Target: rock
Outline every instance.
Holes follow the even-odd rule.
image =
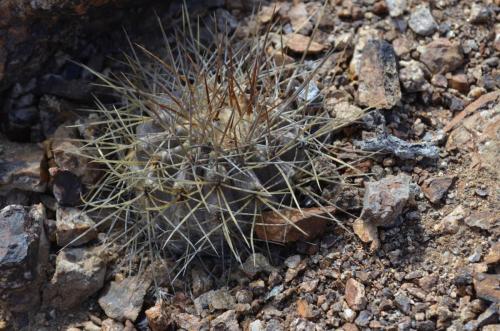
[[[350,308],[356,311],[359,311],[364,309],[367,303],[367,299],[365,295],[365,289],[364,285],[352,278],[347,280],[345,288],[345,298],[346,302]]]
[[[236,331],[241,331],[241,330],[239,326],[237,318],[236,313],[234,310],[228,310],[211,321],[210,325],[212,330]]]
[[[153,331],[162,331],[167,330],[172,327],[170,318],[164,311],[161,303],[156,303],[156,305],[146,310],[145,313],[148,323],[148,327]]]
[[[84,212],[72,207],[58,207],[56,213],[56,238],[58,246],[79,246],[97,238],[97,233],[96,226],[93,220]]]
[[[208,330],[208,322],[188,313],[179,313],[172,316],[172,317],[179,328],[187,330]],[[224,330],[226,329],[221,329]]]
[[[397,17],[403,15],[407,8],[407,1],[405,0],[385,0],[387,6],[391,17]]]
[[[500,261],[500,242],[496,242],[496,243],[492,245],[489,251],[485,257],[484,258],[484,262],[487,264],[498,264]]]
[[[485,23],[489,22],[494,14],[492,10],[486,5],[478,3],[473,3],[471,6],[469,21],[472,23],[478,24]]]
[[[364,48],[362,53],[359,73],[358,101],[361,105],[376,108],[391,108],[397,104],[401,98],[401,94],[395,54],[391,45],[383,40],[369,40]]]
[[[97,248],[81,247],[83,248],[70,248],[62,251],[57,255],[55,272],[50,282],[43,291],[44,304],[62,310],[67,310],[79,306],[84,301],[101,289],[104,283],[106,268],[106,262],[101,256],[101,251]]]
[[[443,38],[439,38],[424,46],[421,52],[420,61],[426,65],[432,73],[442,73],[451,72],[462,66],[464,59],[461,45],[452,43],[448,40]]]
[[[287,14],[290,20],[290,23],[294,32],[299,33],[303,35],[308,35],[313,27],[312,23],[309,20],[309,15],[307,11],[306,4],[301,2],[293,4]]]
[[[419,158],[425,158],[434,161],[438,159],[439,155],[439,148],[429,143],[410,143],[387,133],[383,133],[374,137],[360,141],[355,140],[354,145],[366,151],[374,151],[392,154],[401,159],[407,160],[411,160]]]
[[[102,321],[102,323],[101,327],[97,327],[97,330],[104,331],[124,331],[124,325],[118,322],[108,318],[108,319]],[[88,327],[86,325],[85,329],[86,331]]]
[[[286,47],[290,50],[297,53],[317,54],[325,50],[326,46],[315,41],[312,41],[310,37],[295,33],[293,33],[286,36]]]
[[[407,203],[412,197],[410,186],[411,177],[405,174],[401,174],[397,176],[388,176],[381,180],[373,182],[367,182],[365,185],[365,192],[363,204],[363,209],[360,218],[373,224],[379,226],[391,226],[402,212]]]
[[[372,319],[372,314],[370,311],[366,310],[362,310],[359,314],[357,318],[354,320],[355,324],[361,327],[367,327],[369,324],[371,317]]]
[[[448,176],[446,177],[433,177],[425,180],[421,186],[421,188],[424,194],[430,202],[435,204],[441,201],[441,200],[445,195],[454,182],[455,177]]]
[[[284,262],[285,265],[289,268],[296,269],[299,265],[302,259],[301,259],[300,255],[294,255],[287,257]]]
[[[401,36],[393,40],[392,44],[395,52],[398,57],[400,57],[411,52],[413,48],[413,42],[409,39],[404,36]]]
[[[416,33],[420,35],[425,36],[429,35],[433,33],[437,30],[438,26],[433,17],[428,6],[426,5],[421,5],[416,8],[413,11],[408,22],[410,28]]]
[[[380,246],[380,241],[378,237],[378,231],[376,225],[368,221],[364,220],[360,218],[355,220],[353,224],[353,230],[356,235],[360,238],[360,240],[366,243],[371,243],[370,247],[371,251],[376,251]]]
[[[254,320],[249,324],[248,331],[265,331],[265,324],[260,320]]]
[[[416,61],[413,60],[409,61],[401,61],[400,63],[402,67],[399,72],[399,78],[403,87],[406,91],[411,93],[416,92],[420,92],[430,90],[431,86],[426,80],[423,65]]]
[[[235,298],[225,289],[221,289],[217,290],[212,290],[208,292],[203,294],[194,300],[194,304],[196,311],[200,316],[204,310],[207,309],[211,312],[218,310],[227,310],[232,308],[236,303]]]
[[[65,170],[58,170],[53,173],[52,187],[54,196],[60,206],[75,206],[81,203],[81,196],[83,188],[80,179],[76,175],[69,171]]]
[[[466,218],[466,213],[462,205],[459,205],[450,213],[439,222],[439,223],[434,226],[434,231],[445,234],[454,234],[459,231],[460,223]]]
[[[351,79],[355,79],[359,77],[362,62],[363,54],[365,48],[368,42],[373,39],[379,39],[380,37],[379,33],[377,30],[367,26],[360,28],[356,36],[355,40],[355,44],[353,56],[351,61],[349,65],[349,71]]]
[[[469,90],[469,85],[467,76],[464,74],[458,74],[451,76],[451,77],[448,81],[449,86],[454,89],[464,94],[467,94]]]
[[[44,232],[45,210],[42,204],[33,206],[30,210],[20,205],[10,205],[0,210],[0,301],[6,305],[11,312],[26,312],[40,305],[40,286],[45,279],[44,274],[44,269],[48,259],[49,246]]]
[[[15,189],[36,192],[45,192],[48,180],[48,172],[44,152],[42,148],[35,144],[25,144],[10,142],[0,137],[0,168],[0,191],[6,192]]]
[[[492,233],[500,234],[500,219],[498,216],[498,211],[484,211],[480,212],[474,212],[465,219],[466,224],[471,227],[476,227],[488,231]]]
[[[241,267],[242,271],[250,278],[255,277],[258,273],[263,272],[270,273],[277,270],[272,266],[271,266],[267,258],[263,255],[259,253],[255,253],[250,255],[245,262]]]
[[[473,282],[474,288],[478,297],[485,300],[490,301],[497,304],[500,303],[500,274],[495,274],[475,273],[474,275]]]
[[[323,208],[302,208],[301,211],[297,210],[281,210],[279,214],[273,211],[270,211],[262,213],[262,221],[255,224],[255,232],[258,237],[263,240],[281,243],[287,243],[297,241],[303,239],[311,239],[323,233],[327,224],[327,219],[330,219],[329,214],[335,211],[335,207],[327,207]],[[284,220],[283,216],[287,217]]]
[[[336,102],[332,105],[329,104],[330,99],[325,102],[331,110],[330,113],[335,119],[337,123],[341,126],[346,125],[355,121],[361,118],[366,112],[366,111],[352,104],[348,101],[344,101]]]
[[[198,296],[210,290],[213,286],[213,284],[211,276],[201,268],[196,266],[191,269],[191,279],[192,279],[191,283],[192,291],[194,296]]]
[[[478,330],[482,327],[488,324],[495,323],[498,321],[499,312],[498,311],[498,305],[493,303],[482,313],[480,314],[476,320],[470,321],[464,326],[465,331],[466,330]]]
[[[396,305],[403,313],[408,314],[410,313],[411,309],[411,302],[409,298],[405,295],[401,294],[399,294],[395,296],[395,303]]]
[[[128,320],[135,321],[140,313],[146,292],[151,284],[152,280],[151,271],[147,270],[138,275],[129,277],[128,277],[120,281],[112,281],[110,285],[98,299],[98,303],[108,317],[120,321]]]
[[[311,307],[307,301],[303,299],[299,299],[296,303],[297,309],[297,314],[301,317],[306,319],[310,319],[314,317],[315,315]]]
[[[347,331],[359,331],[359,329],[355,324],[351,323],[347,323],[343,325],[342,324],[342,329],[340,330]]]

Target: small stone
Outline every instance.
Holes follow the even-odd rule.
[[[192,291],[194,296],[198,296],[208,291],[213,287],[213,283],[211,277],[204,270],[199,267],[194,266],[191,270],[192,287]]]
[[[286,44],[287,48],[294,52],[298,53],[317,54],[323,51],[326,47],[326,46],[317,42],[312,41],[310,37],[295,33],[294,33],[287,35]]]
[[[435,74],[431,79],[432,86],[433,85],[438,87],[447,88],[448,86],[448,81],[445,76],[440,74]]]
[[[342,326],[342,330],[345,331],[359,331],[359,329],[355,324],[351,323],[347,323],[343,325]]]
[[[343,319],[349,322],[353,322],[355,320],[356,316],[356,312],[353,310],[349,308],[346,308],[342,311]]]
[[[436,323],[430,320],[426,320],[424,321],[417,321],[416,325],[416,329],[419,331],[431,331],[436,330]]]
[[[306,300],[302,299],[298,299],[296,303],[298,316],[299,314],[302,318],[309,319],[313,318],[315,315],[313,312],[311,307]]]
[[[49,246],[44,232],[45,210],[42,204],[38,204],[29,209],[19,205],[10,205],[0,210],[0,296],[1,300],[11,312],[21,312],[28,311],[40,304],[40,288],[44,279],[43,272],[48,259]]]
[[[395,53],[391,45],[385,41],[372,39],[367,42],[362,52],[359,73],[359,78],[358,97],[360,105],[377,108],[391,108],[397,104],[401,98],[401,93]]]
[[[407,8],[407,1],[405,0],[385,0],[386,3],[391,17],[397,17],[403,15]]]
[[[289,268],[290,268],[294,269],[298,267],[301,261],[302,260],[300,255],[292,255],[285,259],[284,264]]]
[[[475,212],[468,216],[465,220],[465,224],[471,227],[475,227],[494,233],[500,233],[500,219],[497,212],[493,211],[482,211],[480,212]]]
[[[42,148],[35,144],[26,144],[16,143],[5,140],[0,137],[0,191],[8,191],[16,189],[25,191],[38,192],[45,192],[49,176],[48,174],[44,152]]]
[[[211,312],[218,310],[227,310],[232,308],[236,303],[235,298],[225,289],[221,289],[217,290],[212,290],[208,292],[203,294],[194,300],[194,305],[196,310],[199,315],[201,315],[203,311],[207,309]]]
[[[352,278],[347,281],[345,288],[345,299],[349,307],[355,311],[359,311],[364,309],[367,303],[367,300],[365,294],[365,289],[364,285]]]
[[[78,176],[69,171],[57,169],[53,174],[53,178],[52,182],[53,186],[53,194],[60,206],[75,206],[80,204],[82,191],[83,190],[81,182]]]
[[[395,303],[396,305],[403,313],[408,314],[411,312],[411,302],[409,298],[405,295],[401,294],[399,294],[395,296]]]
[[[238,322],[236,312],[233,310],[228,310],[215,318],[211,322],[211,330],[237,331],[241,330]]]
[[[145,313],[148,323],[148,327],[153,331],[162,331],[167,330],[172,327],[170,318],[163,309],[161,303],[156,303],[154,306],[146,310]]]
[[[403,36],[400,36],[392,41],[392,44],[395,52],[398,57],[400,57],[411,52],[413,48],[413,43],[407,38]]]
[[[97,238],[97,232],[94,221],[84,212],[72,207],[58,207],[56,213],[56,238],[58,246],[79,246]]]
[[[362,310],[359,314],[357,318],[355,320],[355,324],[361,327],[367,327],[372,317],[372,313],[370,311],[366,310]]]
[[[493,15],[493,11],[486,5],[477,3],[473,3],[471,6],[469,21],[472,23],[478,24],[485,23],[489,22]]]
[[[496,264],[500,262],[500,242],[496,242],[496,243],[492,245],[488,253],[487,254],[484,258],[484,262],[487,264]]]
[[[250,255],[245,262],[241,267],[243,272],[250,278],[255,277],[258,273],[262,272],[271,273],[277,269],[271,266],[267,258],[263,255],[259,253],[255,253]]]
[[[469,90],[469,86],[467,76],[464,74],[456,74],[458,75],[453,75],[448,81],[450,87],[464,94],[467,94]]]
[[[473,279],[473,283],[477,296],[480,298],[497,304],[500,303],[500,274],[495,274],[475,273]]]
[[[441,201],[441,200],[446,194],[453,183],[456,177],[446,176],[448,177],[433,177],[425,180],[421,186],[422,191],[429,201],[435,204]]]
[[[462,50],[459,44],[455,44],[444,38],[439,38],[424,46],[421,52],[420,61],[426,65],[432,73],[442,73],[451,72],[463,65],[462,64],[464,59]]]
[[[174,320],[177,327],[184,330],[208,330],[208,323],[207,321],[196,316],[191,314],[185,313],[176,313],[178,314],[173,314],[172,319]]]
[[[98,303],[108,317],[112,318],[119,321],[123,321],[128,320],[135,321],[140,313],[146,293],[152,281],[151,273],[147,270],[136,276],[128,277],[120,281],[112,281],[110,285],[98,299]]]
[[[108,318],[102,322],[101,328],[97,326],[97,330],[104,331],[124,331],[124,326],[123,324]],[[153,330],[156,331],[158,330]]]
[[[399,73],[399,78],[403,87],[406,91],[411,93],[416,92],[420,92],[430,90],[430,84],[426,81],[423,65],[416,61],[413,60],[409,61],[401,61],[400,63],[402,66]]]
[[[433,227],[434,231],[445,234],[454,234],[459,231],[460,223],[465,219],[466,215],[465,211],[462,205],[459,205],[450,213],[445,217],[437,224]]]
[[[251,291],[247,290],[240,290],[236,292],[235,297],[237,302],[243,304],[247,303],[251,303],[253,299],[253,294]]]
[[[416,33],[420,35],[425,36],[429,35],[433,33],[437,30],[438,26],[433,17],[428,6],[426,5],[420,5],[412,12],[410,18],[408,22],[410,28]]]
[[[43,294],[45,304],[63,310],[70,309],[79,305],[102,288],[106,270],[106,263],[100,256],[100,252],[98,248],[71,248],[61,251],[58,255],[56,261],[56,269],[53,278],[47,286]]]
[[[249,325],[248,331],[265,331],[265,324],[260,320],[253,320]]]

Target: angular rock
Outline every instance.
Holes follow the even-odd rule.
[[[194,305],[196,310],[199,315],[207,308],[211,313],[217,310],[224,310],[231,309],[236,303],[235,298],[225,289],[220,289],[218,290],[212,290],[208,292],[203,294],[194,300]]]
[[[473,283],[477,296],[480,298],[497,304],[500,303],[500,274],[493,274],[478,273],[474,274]]]
[[[292,51],[298,53],[317,54],[325,50],[326,46],[310,39],[310,37],[295,33],[291,34],[287,35],[286,42],[286,47]]]
[[[434,226],[434,231],[445,234],[454,234],[459,231],[460,223],[466,218],[466,213],[462,205],[459,205],[450,213],[439,222],[439,223]]]
[[[205,319],[201,319],[197,316],[186,313],[178,313],[171,317],[174,319],[176,326],[182,329],[189,330],[208,330],[208,321]],[[160,330],[158,331],[162,331],[164,330]]]
[[[59,204],[59,205],[64,206],[75,206],[81,203],[82,186],[81,181],[76,175],[69,171],[65,170],[57,170],[52,174],[53,178],[52,183],[52,188],[54,196]]]
[[[494,211],[488,211],[474,212],[465,219],[466,224],[471,227],[476,227],[490,232],[496,234],[500,234],[500,219],[498,210]]]
[[[153,331],[162,331],[167,330],[173,327],[172,323],[170,318],[164,310],[162,303],[156,303],[156,305],[146,310],[145,314],[148,321],[148,327]]]
[[[360,28],[356,36],[355,41],[354,52],[351,61],[349,65],[349,72],[352,79],[358,79],[362,62],[363,54],[365,48],[368,42],[373,39],[380,39],[379,31],[370,27],[366,26],[361,28]]]
[[[407,1],[405,0],[385,0],[387,6],[391,17],[397,17],[403,15],[403,14],[407,8]]]
[[[36,192],[45,192],[48,180],[48,172],[44,152],[42,148],[35,144],[25,144],[10,142],[0,137],[0,191],[9,191],[15,189]]]
[[[439,38],[424,46],[421,52],[420,61],[426,65],[432,73],[444,73],[451,72],[463,65],[464,58],[461,46],[455,43],[451,43],[448,39],[443,38]]]
[[[56,213],[56,239],[58,246],[79,246],[97,238],[97,232],[94,221],[84,212],[72,207],[58,207]]]
[[[365,46],[362,53],[359,75],[358,100],[361,105],[376,108],[391,108],[397,104],[401,98],[401,93],[395,53],[391,45],[383,40],[373,40],[368,41]]]
[[[433,33],[437,30],[438,26],[433,17],[428,6],[426,5],[420,5],[412,12],[408,23],[411,29],[416,33],[420,35],[425,36],[429,35]]]
[[[328,214],[335,211],[335,207],[328,207],[324,208],[302,208],[301,211],[297,210],[283,210],[278,213],[273,211],[263,212],[261,221],[255,225],[255,232],[258,237],[263,240],[284,243],[294,242],[303,239],[311,239],[324,232],[329,217]]]
[[[463,74],[456,74],[458,75],[453,75],[448,81],[450,87],[466,95],[469,89],[469,85],[467,75]]]
[[[473,3],[471,6],[469,21],[476,24],[487,23],[489,22],[494,14],[492,10],[490,9],[488,5],[486,5],[478,3]]]
[[[500,242],[496,242],[498,243],[493,244],[490,249],[486,256],[484,258],[484,262],[487,264],[498,264],[500,261]]]
[[[313,311],[307,300],[303,299],[299,299],[296,303],[297,309],[297,314],[301,317],[306,319],[310,319],[314,317]]]
[[[422,191],[429,201],[434,204],[440,202],[454,182],[455,177],[448,176],[446,177],[433,177],[425,180],[421,186]]]
[[[353,229],[354,233],[358,236],[360,240],[366,243],[371,243],[370,247],[371,251],[376,251],[380,246],[380,241],[378,237],[378,230],[376,225],[368,221],[359,218],[354,221],[353,225]]]
[[[45,210],[42,204],[33,206],[31,210],[19,205],[11,205],[0,210],[0,301],[6,304],[11,312],[20,312],[27,311],[39,305],[40,301],[39,289],[44,279],[44,269],[47,262],[49,246],[44,232]]]
[[[62,251],[58,254],[56,261],[56,268],[53,277],[44,290],[43,296],[45,305],[62,310],[70,309],[79,306],[84,301],[93,295],[103,287],[106,269],[106,263],[104,259],[100,257],[100,252],[99,248],[91,248],[83,247],[81,248],[69,248]]]
[[[412,197],[410,187],[411,177],[405,174],[401,174],[397,176],[389,176],[379,181],[366,183],[365,188],[365,194],[363,204],[363,209],[360,218],[373,224],[379,226],[390,226],[396,221],[397,217],[401,214],[407,203]]]
[[[198,296],[210,290],[213,286],[213,282],[211,276],[201,268],[196,266],[192,268],[191,272],[192,286],[191,284],[193,295]]]
[[[365,288],[363,284],[352,278],[347,280],[345,287],[345,298],[346,302],[350,308],[356,311],[360,311],[364,309],[367,303],[367,299],[365,293]]]
[[[271,266],[267,258],[263,255],[259,253],[254,253],[248,257],[241,267],[242,271],[250,278],[252,278],[256,275],[261,272],[272,273],[270,272],[277,271],[275,267]]]
[[[241,331],[237,318],[237,316],[235,310],[228,310],[211,321],[210,325],[212,330],[238,331]]]
[[[412,60],[407,62],[403,61],[399,62],[402,66],[399,72],[399,78],[403,87],[406,91],[411,93],[416,92],[420,92],[430,90],[431,86],[426,80],[423,65],[416,61]]]
[[[148,270],[138,275],[129,277],[128,277],[120,281],[112,281],[110,285],[98,299],[98,303],[108,317],[120,321],[130,320],[131,321],[135,321],[140,313],[146,293],[152,282],[152,275]]]

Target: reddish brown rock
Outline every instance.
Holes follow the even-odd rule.
[[[365,295],[365,286],[353,278],[349,278],[347,282],[345,288],[345,299],[349,307],[355,311],[359,311],[364,309],[367,303],[367,299]]]
[[[302,317],[302,318],[309,319],[313,318],[314,316],[312,309],[308,302],[304,299],[298,299],[296,303],[297,307],[297,311],[298,315]]]
[[[467,76],[464,74],[456,74],[458,75],[453,75],[448,81],[450,87],[464,94],[467,94],[469,90],[469,85]]]
[[[172,322],[164,310],[161,304],[157,303],[156,305],[146,310],[145,314],[148,321],[148,327],[153,331],[163,331],[171,329],[173,327]]]
[[[302,35],[295,33],[293,33],[289,35],[287,35],[286,41],[286,47],[292,51],[298,53],[316,54],[321,52],[325,50],[326,46],[317,42],[313,41],[310,37]]]
[[[500,303],[500,274],[494,274],[476,273],[473,278],[473,282],[476,293],[479,298],[496,303]]]
[[[449,41],[448,39],[441,38],[431,42],[423,48],[422,53],[419,60],[426,65],[432,73],[444,73],[453,71],[462,65],[464,59],[462,49],[460,45]]]
[[[421,186],[422,191],[429,201],[433,203],[437,203],[441,201],[441,200],[445,195],[453,183],[455,179],[455,177],[446,176],[448,177],[433,177],[425,180]]]
[[[336,210],[333,206],[328,208],[303,208],[302,213],[298,210],[282,210],[278,213],[273,211],[266,212],[262,214],[261,222],[257,223],[255,227],[255,231],[258,237],[263,240],[284,243],[293,242],[302,239],[311,239],[324,232],[327,223],[328,213],[332,213]]]

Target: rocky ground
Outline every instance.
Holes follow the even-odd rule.
[[[321,1],[264,2],[251,17],[249,1],[212,1],[195,8],[200,12],[215,13],[233,27],[237,38],[244,38],[276,21],[284,38],[273,41],[272,48],[283,47],[290,58],[297,60],[308,50],[307,58],[322,58],[330,48],[334,53],[312,80],[321,94],[322,105],[338,117],[356,118],[364,107],[371,110],[362,120],[339,133],[337,157],[353,164],[355,169],[347,169],[348,185],[337,200],[338,216],[350,231],[328,223],[322,236],[281,246],[271,246],[271,254],[254,254],[241,266],[221,266],[213,263],[199,264],[173,283],[152,277],[152,269],[128,275],[117,252],[100,250],[105,230],[95,226],[94,215],[87,215],[78,207],[80,192],[97,178],[85,160],[72,153],[80,146],[67,138],[85,137],[90,132],[66,126],[84,122],[89,113],[79,110],[92,104],[92,93],[107,97],[92,85],[93,77],[70,61],[74,56],[60,52],[51,66],[5,89],[2,95],[0,155],[0,330],[253,330],[499,330],[500,278],[499,156],[500,146],[500,3],[496,1],[331,0],[323,11]],[[107,41],[93,44],[83,37],[82,53],[75,59],[103,73],[118,69],[103,53]],[[167,11],[158,13],[166,19],[176,16]]]

